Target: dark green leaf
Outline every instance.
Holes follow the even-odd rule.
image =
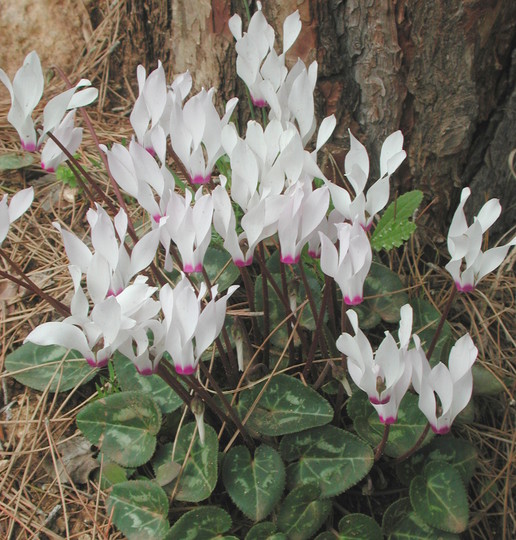
[[[220,508],[209,506],[203,506],[187,512],[174,523],[166,537],[166,540],[211,540],[220,539],[222,534],[229,530],[232,524],[231,518],[227,512]]]

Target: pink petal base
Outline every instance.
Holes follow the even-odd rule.
[[[314,251],[309,250],[308,253],[309,256],[315,259],[320,259],[320,253],[318,253]]]
[[[194,267],[193,265],[189,264],[184,265],[183,270],[184,272],[188,274],[191,273],[197,273],[202,272],[203,267],[201,263],[199,263]]]
[[[159,224],[160,220],[161,220],[162,216],[161,214],[154,214],[152,217],[155,222]]]
[[[25,143],[23,140],[20,141],[22,149],[29,152],[33,152],[37,150],[36,145],[32,142]]]
[[[191,375],[195,373],[197,368],[195,365],[195,367],[188,365],[184,367],[178,366],[180,365],[175,365],[175,369],[178,374],[183,375]]]
[[[394,424],[397,420],[398,419],[394,417],[390,417],[384,418],[381,416],[379,416],[379,419],[382,424],[386,425],[390,425]]]
[[[120,288],[115,291],[114,291],[111,289],[108,290],[107,297],[113,296],[115,297],[119,295],[124,289],[122,288]]]
[[[135,367],[139,374],[143,376],[149,376],[154,374],[155,372],[156,371],[151,368],[147,368],[139,369],[136,365]]]
[[[361,296],[357,295],[351,299],[349,296],[345,296],[344,299],[345,304],[348,305],[356,305],[360,304],[363,300],[363,296]]]
[[[252,96],[251,98],[252,102],[255,107],[262,108],[263,108],[269,105],[268,104],[265,99],[254,99]]]
[[[241,260],[239,259],[234,261],[235,265],[240,268],[244,267],[249,266],[251,265],[253,261],[253,257],[250,257],[247,261]]]
[[[438,429],[436,426],[431,425],[431,428],[434,433],[439,435],[443,435],[449,433],[451,428],[449,427],[451,426],[444,426]]]
[[[49,173],[51,173],[55,172],[55,169],[52,167],[46,167],[44,163],[42,161],[41,163],[41,168]]]
[[[391,397],[389,396],[385,397],[384,399],[380,400],[374,396],[370,396],[369,399],[371,404],[376,405],[383,405],[389,402]]]
[[[106,358],[97,362],[94,358],[86,358],[87,363],[93,368],[100,368],[104,367],[108,364],[109,358]]]
[[[201,175],[197,175],[195,176],[190,178],[192,184],[205,184],[209,183],[211,179],[211,175],[204,177]]]
[[[156,156],[156,152],[153,147],[146,147],[145,150],[153,157],[155,157]]]
[[[474,291],[475,287],[473,284],[465,284],[464,286],[459,283],[460,282],[455,282],[456,287],[459,292],[468,293]]]
[[[299,262],[300,258],[300,256],[293,257],[290,255],[288,255],[284,257],[282,256],[280,257],[280,261],[285,264],[296,264]]]

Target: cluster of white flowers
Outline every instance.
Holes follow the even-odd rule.
[[[275,51],[275,33],[258,5],[245,33],[237,14],[228,23],[236,42],[237,73],[247,85],[253,105],[269,110],[266,127],[251,119],[242,137],[231,120],[238,98],[229,99],[221,118],[214,105],[215,89],[203,90],[189,97],[193,82],[189,72],[179,75],[169,85],[161,62],[149,75],[142,65],[137,70],[139,94],[129,119],[135,134],[128,146],[113,144],[111,148],[101,145],[114,180],[146,210],[152,229],[129,249],[127,240],[128,217],[122,209],[112,220],[100,206],[88,211],[92,248],[58,225],[70,263],[69,269],[75,288],[68,319],[38,326],[26,339],[39,344],[57,344],[79,350],[92,366],[103,366],[117,349],[131,359],[142,374],[154,373],[165,351],[169,353],[179,374],[192,374],[196,369],[201,355],[223,328],[227,302],[235,287],[216,301],[217,287],[211,289],[211,301],[206,301],[206,286],[196,291],[188,279],[188,274],[201,272],[214,227],[237,267],[252,265],[255,248],[265,239],[277,236],[282,263],[297,264],[306,245],[311,256],[320,259],[321,271],[338,283],[345,304],[356,305],[362,301],[364,283],[373,259],[368,232],[377,214],[388,204],[390,177],[406,158],[401,131],[390,134],[383,143],[380,155],[380,177],[366,190],[370,161],[365,147],[350,133],[350,150],[344,161],[345,175],[353,193],[327,179],[317,164],[317,153],[330,138],[337,123],[333,115],[323,119],[317,130],[314,105],[317,63],[307,66],[299,59],[289,70],[285,56],[299,35],[301,24],[297,10],[284,21],[282,54]],[[389,333],[375,355],[360,329],[355,312],[347,311],[356,336],[343,334],[336,344],[348,358],[349,372],[356,384],[367,392],[385,425],[395,421],[399,404],[411,382],[420,396],[421,407],[437,432],[445,432],[471,392],[470,367],[477,354],[468,335],[458,341],[450,356],[449,368],[438,365],[431,371],[415,335],[415,348],[408,350],[413,320],[409,306],[402,309],[399,349]],[[74,126],[75,110],[92,102],[99,94],[85,79],[48,102],[43,111],[42,128],[37,135],[32,115],[43,93],[43,76],[38,55],[32,51],[12,81],[0,69],[0,78],[11,94],[12,106],[7,120],[18,130],[24,150],[38,151],[50,132],[73,154],[82,140],[82,129]],[[451,225],[448,244],[452,259],[447,267],[460,291],[471,291],[479,280],[500,264],[515,240],[504,246],[481,252],[481,237],[502,211],[497,201],[488,201],[469,228],[462,209],[470,192],[465,189]],[[162,245],[167,272],[173,269],[172,254],[179,253],[182,278],[174,287],[168,284],[159,288],[148,285],[144,272]],[[5,195],[0,202],[0,243],[6,237],[9,225],[31,206],[33,190],[23,190],[8,202]],[[67,158],[54,141],[48,139],[41,153],[42,167],[50,171]],[[183,193],[177,192],[174,176],[166,164],[170,153],[186,173],[189,181]],[[213,176],[217,160],[225,154],[230,162],[231,178]],[[436,419],[434,391],[439,395],[443,413]],[[306,148],[316,132],[315,150]],[[461,271],[463,257],[467,267]]]
[[[348,310],[347,314],[356,335],[342,334],[337,341],[337,348],[347,356],[349,374],[357,386],[368,394],[369,400],[378,413],[381,423],[388,425],[397,422],[398,408],[411,383],[419,396],[419,407],[427,418],[433,431],[439,434],[448,433],[455,418],[466,406],[471,398],[473,385],[472,366],[476,359],[478,351],[468,333],[459,339],[451,350],[447,366],[440,362],[432,369],[423,351],[418,335],[412,335],[412,323],[413,313],[410,305],[406,304],[400,309],[399,348],[390,333],[386,332],[385,337],[375,353],[366,337],[359,327],[357,314],[352,310]],[[409,349],[411,334],[415,348]],[[439,396],[439,404],[436,400],[435,394]]]

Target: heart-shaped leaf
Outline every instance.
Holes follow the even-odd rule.
[[[247,422],[249,427],[262,435],[277,436],[296,432],[329,423],[333,417],[333,410],[329,403],[313,389],[304,385],[299,380],[287,375],[280,374],[267,381],[241,393],[238,408],[239,414],[243,418],[257,399],[264,385],[268,384],[257,405],[253,410]]]
[[[256,449],[253,460],[248,449],[242,445],[232,448],[224,458],[222,475],[225,487],[236,506],[253,521],[259,521],[263,519],[270,513],[281,497],[285,483],[285,469],[280,456],[276,450],[265,445],[263,445]]]
[[[92,444],[97,445],[102,452],[110,459],[126,467],[137,467],[148,461],[154,452],[156,444],[156,437],[161,425],[161,412],[159,407],[151,397],[145,394],[137,392],[120,392],[97,400],[89,404],[78,413],[77,420],[77,426]]]
[[[179,478],[175,498],[180,501],[199,502],[210,496],[217,482],[218,474],[218,442],[217,435],[211,426],[205,424],[205,440],[203,446],[198,436],[195,423],[189,423],[181,428],[175,444],[175,453],[172,444],[165,445],[160,453],[162,460],[167,460],[175,462],[184,466]],[[176,479],[165,487],[168,492],[175,489]]]
[[[275,524],[271,522],[263,522],[255,525],[250,529],[245,537],[245,540],[288,540],[286,534],[279,532],[277,532],[277,528]]]
[[[422,521],[413,509],[408,498],[402,498],[390,505],[384,513],[382,524],[382,529],[385,536],[390,540],[433,540],[437,539],[442,540],[459,540],[459,536],[454,534],[440,531]]]
[[[113,359],[116,374],[121,388],[125,391],[138,391],[152,396],[161,409],[164,414],[172,412],[180,407],[183,403],[180,397],[157,375],[142,376],[137,371],[132,361],[120,353],[116,352]]]
[[[321,526],[327,517],[331,510],[331,501],[327,499],[320,499],[321,492],[317,486],[308,484],[297,487],[287,495],[280,509],[277,522],[280,529],[288,536],[289,540],[304,540],[310,538]]]
[[[32,164],[35,160],[32,154],[28,153],[21,154],[15,154],[11,153],[0,156],[0,171],[5,170],[14,170],[23,168],[28,166]]]
[[[287,462],[296,461],[287,467],[287,479],[289,488],[304,484],[316,484],[321,488],[321,497],[329,497],[337,495],[345,491],[365,477],[374,463],[374,455],[371,447],[363,442],[358,438],[342,429],[332,426],[323,426],[283,437],[279,448],[283,457]]]
[[[364,283],[364,294],[365,300],[361,304],[353,307],[358,314],[361,328],[366,329],[372,328],[381,322],[382,320],[389,323],[397,323],[400,319],[400,310],[402,306],[408,302],[408,296],[404,289],[405,288],[397,274],[384,265],[374,261],[371,266],[370,271]]]
[[[467,527],[469,510],[466,491],[460,475],[454,467],[442,461],[432,461],[425,466],[423,474],[415,477],[412,481],[410,487],[410,501],[418,516],[426,523],[448,532],[457,533],[463,532]]]
[[[132,480],[114,485],[107,501],[108,513],[112,512],[113,521],[120,531],[124,533],[129,540],[162,540],[169,529],[168,516],[169,505],[166,493],[155,482],[147,480]]]
[[[363,514],[355,513],[357,514],[350,514],[342,518],[339,523],[339,535],[338,540],[366,539],[371,540],[383,540],[383,535],[380,527],[375,520],[368,516]]]
[[[472,368],[473,380],[473,391],[474,395],[497,395],[501,393],[505,390],[505,387],[500,380],[496,378],[494,374],[483,366],[475,363]]]
[[[221,535],[231,528],[232,522],[231,518],[227,512],[220,508],[209,506],[203,506],[187,512],[174,523],[166,537],[166,540],[177,540],[181,539],[194,540],[210,540],[221,539]]]
[[[5,370],[20,383],[41,392],[47,388],[52,392],[63,392],[85,383],[95,376],[97,372],[89,366],[80,353],[55,345],[42,346],[27,342],[5,357]]]
[[[427,419],[418,407],[418,396],[411,394],[406,394],[399,407],[397,422],[391,425],[388,440],[384,453],[391,457],[399,457],[413,447],[427,426]],[[348,412],[353,420],[353,424],[358,435],[375,447],[379,444],[384,433],[384,429],[374,408],[370,404],[367,396],[364,392],[356,391],[348,403]],[[435,435],[430,431],[425,439],[424,444],[427,444]],[[363,412],[369,410],[369,414]]]

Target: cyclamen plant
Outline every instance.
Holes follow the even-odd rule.
[[[424,344],[416,331],[413,309],[407,300],[394,305],[399,322],[398,340],[388,331],[375,351],[359,324],[369,305],[364,290],[373,263],[385,277],[393,275],[373,257],[371,237],[385,250],[402,244],[416,227],[408,219],[421,201],[417,191],[402,204],[387,236],[378,237],[377,216],[388,204],[391,177],[406,158],[400,130],[385,138],[380,155],[380,178],[366,191],[370,161],[365,147],[352,135],[343,170],[353,192],[325,177],[316,158],[336,126],[335,116],[324,118],[317,131],[313,97],[318,63],[307,66],[300,60],[289,70],[284,57],[302,29],[298,11],[284,20],[282,54],[275,51],[275,34],[258,4],[245,33],[237,14],[228,23],[236,42],[237,73],[247,85],[251,106],[265,110],[263,124],[250,119],[243,135],[231,120],[238,98],[229,100],[221,117],[214,104],[214,88],[191,95],[192,76],[185,72],[168,84],[162,63],[148,75],[142,65],[137,72],[139,94],[129,119],[135,134],[128,144],[99,145],[121,207],[116,209],[72,156],[82,141],[82,128],[75,127],[76,110],[93,102],[98,93],[86,79],[50,100],[44,108],[42,128],[32,116],[43,94],[43,75],[37,54],[31,51],[12,82],[1,69],[0,79],[12,95],[8,119],[20,136],[22,150],[41,151],[41,167],[51,172],[68,160],[91,203],[87,215],[91,238],[84,241],[56,221],[67,256],[74,293],[69,307],[37,288],[2,249],[0,254],[10,269],[1,273],[42,296],[54,306],[63,319],[38,325],[26,338],[26,346],[59,346],[77,351],[92,368],[101,368],[113,360],[122,391],[86,406],[77,418],[80,430],[110,459],[129,469],[151,461],[156,480],[127,480],[114,485],[108,502],[115,524],[130,538],[193,538],[202,527],[215,536],[231,530],[231,520],[224,510],[208,506],[189,511],[170,526],[167,494],[173,493],[176,501],[199,502],[209,499],[217,484],[218,449],[223,450],[222,477],[226,494],[247,518],[245,538],[311,538],[327,523],[318,540],[344,537],[381,538],[382,530],[373,517],[352,513],[335,533],[331,523],[332,500],[366,477],[373,466],[387,468],[429,444],[440,449],[439,435],[449,432],[456,417],[467,407],[473,392],[472,367],[479,353],[468,333],[456,341],[449,352],[447,364],[432,359],[456,290],[471,294],[479,281],[499,266],[516,241],[481,252],[482,236],[500,215],[500,203],[491,199],[468,227],[463,209],[471,190],[465,188],[448,232],[450,260],[446,267],[454,282],[448,303],[440,317],[430,316],[436,335]],[[382,533],[453,537],[467,528],[468,516],[464,485],[452,462],[419,470],[410,487],[410,497],[398,516],[418,516],[416,521],[384,520]],[[5,242],[10,225],[29,209],[34,195],[32,187],[0,201],[0,242]],[[179,427],[173,443],[156,448],[161,412],[170,416],[184,403],[197,422]],[[118,188],[134,199],[145,215],[143,233],[137,234]],[[135,390],[137,373],[151,382],[156,394],[169,396],[164,400]],[[339,384],[333,394],[316,392],[327,380],[330,365]],[[426,493],[440,481],[440,501],[431,506]],[[162,465],[182,464],[181,473],[164,475]],[[123,501],[133,501],[135,519],[128,519]],[[166,165],[171,156],[187,184]],[[346,392],[348,421],[340,416]],[[100,406],[111,422],[103,422],[97,414]],[[232,446],[239,435],[245,445]],[[212,427],[222,427],[218,439]]]

